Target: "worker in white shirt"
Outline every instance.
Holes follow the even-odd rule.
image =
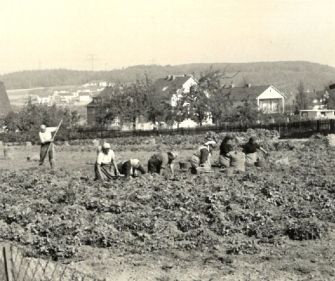
[[[46,157],[48,156],[49,158],[49,162],[52,169],[54,169],[54,158],[55,154],[53,142],[53,138],[52,133],[57,131],[57,127],[46,127],[46,125],[41,125],[40,128],[39,136],[41,145],[40,152],[40,160],[39,165],[43,164]]]
[[[115,155],[109,143],[104,143],[102,146],[101,151],[99,151],[97,157],[95,165],[95,180],[108,180],[113,179],[112,170],[114,167],[115,175],[120,175],[118,168],[115,162]]]

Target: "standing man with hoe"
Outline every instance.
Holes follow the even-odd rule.
[[[55,154],[53,141],[61,125],[63,120],[61,120],[58,126],[59,127],[46,127],[46,125],[42,124],[40,128],[39,136],[41,145],[40,152],[40,159],[39,166],[43,165],[44,161],[47,156],[49,157],[49,162],[52,170],[53,170],[55,165],[54,160],[54,154]],[[52,133],[54,133],[53,137]]]

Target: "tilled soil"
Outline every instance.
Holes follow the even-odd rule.
[[[136,280],[216,280],[223,276],[228,280],[294,280],[335,280],[334,242],[335,206],[335,179],[334,175],[335,149],[325,145],[322,140],[313,139],[298,147],[282,148],[277,152],[283,159],[288,155],[295,160],[280,162],[270,158],[265,168],[248,167],[246,173],[235,173],[232,177],[220,172],[206,175],[192,175],[180,172],[170,179],[156,175],[147,175],[129,180],[120,179],[110,182],[95,182],[81,173],[71,174],[59,169],[55,174],[40,174],[41,170],[31,169],[19,171],[2,171],[2,182],[0,186],[0,238],[22,244],[30,255],[68,262],[82,260],[88,270],[96,270],[101,266],[114,265],[113,269],[97,270],[106,278],[112,272],[122,280],[120,269],[128,270],[127,274]],[[154,273],[149,279],[145,279],[143,273],[146,269]],[[272,278],[266,279],[272,271]],[[118,261],[120,266],[114,269]]]

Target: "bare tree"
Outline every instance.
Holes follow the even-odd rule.
[[[308,107],[308,95],[306,91],[305,92],[305,87],[303,82],[301,80],[298,85],[297,90],[298,91],[295,98],[295,107],[296,111],[297,111],[309,108]]]

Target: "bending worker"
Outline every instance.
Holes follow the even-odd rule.
[[[138,170],[141,174],[145,174],[145,170],[138,159],[132,159],[118,163],[117,167],[120,173],[126,177],[130,177],[131,176],[135,177],[137,176],[137,172]]]
[[[230,167],[230,162],[231,160],[229,155],[228,155],[232,150],[233,152],[233,146],[231,140],[234,138],[230,137],[232,136],[226,135],[222,141],[221,145],[220,146],[220,151],[219,162],[220,166],[226,168]]]
[[[40,127],[40,129],[39,136],[41,145],[40,152],[40,158],[39,165],[43,165],[45,159],[48,155],[50,165],[53,170],[55,165],[54,160],[55,153],[54,148],[52,132],[53,133],[57,131],[57,127],[47,127],[43,123]]]
[[[174,172],[174,161],[177,157],[179,155],[175,152],[170,151],[166,153],[162,153],[164,152],[153,154],[148,161],[148,172],[151,173],[166,174],[171,173],[173,176]]]
[[[191,161],[191,172],[195,174],[199,172],[210,172],[211,170],[211,163],[210,158],[211,160],[211,154],[212,150],[216,147],[216,143],[214,140],[210,140],[206,142],[205,141],[204,145],[200,146],[198,150],[192,157],[190,163]]]
[[[249,141],[245,144],[241,147],[243,147],[243,151],[246,155],[246,164],[253,165],[258,161],[258,159],[257,150],[261,150],[264,154],[268,154],[268,152],[257,143],[253,137],[250,137]]]
[[[97,157],[95,165],[95,180],[106,180],[113,179],[112,170],[114,167],[115,175],[119,176],[118,175],[120,174],[116,164],[115,161],[115,155],[109,143],[104,143],[102,146],[101,151],[99,151]]]

